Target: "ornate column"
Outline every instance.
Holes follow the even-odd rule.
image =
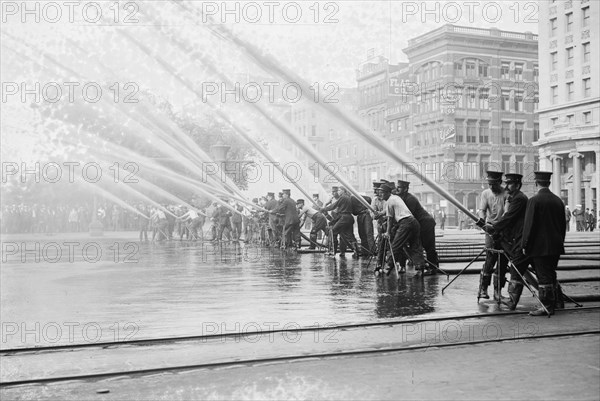
[[[561,163],[562,157],[555,155],[551,155],[549,160],[552,160],[552,170],[553,174],[552,179],[552,192],[556,195],[560,197],[561,191]]]
[[[581,190],[582,180],[581,163],[580,159],[583,155],[576,151],[572,151],[574,152],[569,153],[569,157],[573,158],[573,197],[575,205],[581,204]],[[584,207],[585,209],[585,205],[581,205]]]

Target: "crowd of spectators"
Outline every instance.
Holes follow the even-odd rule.
[[[15,233],[44,233],[48,234],[66,232],[87,232],[92,219],[94,207],[90,204],[53,205],[40,203],[32,204],[27,204],[4,205],[0,211],[0,226],[2,234]],[[138,229],[138,214],[123,207],[112,204],[100,204],[97,210],[97,218],[102,224],[105,231],[133,231]]]

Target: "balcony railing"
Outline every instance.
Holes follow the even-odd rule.
[[[513,39],[538,41],[538,35],[530,33],[525,33],[509,31],[501,31],[497,29],[487,29],[449,25],[445,25],[445,26],[425,34],[409,40],[409,46],[412,46],[430,39],[438,35],[443,32],[450,33],[462,33],[474,35],[486,36],[501,37]]]

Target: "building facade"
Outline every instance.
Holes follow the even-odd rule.
[[[539,26],[540,73],[540,136],[538,141],[540,161],[544,170],[553,171],[552,184],[552,191],[561,197],[571,209],[580,204],[584,208],[599,210],[598,191],[600,180],[600,94],[599,87],[600,79],[599,18],[600,2],[587,0],[540,1]]]
[[[411,87],[407,88],[408,101],[411,105],[411,153],[420,172],[438,183],[470,210],[476,211],[480,192],[486,187],[485,170],[492,169],[520,173],[525,176],[523,192],[533,194],[532,172],[537,168],[537,151],[531,146],[539,130],[537,118],[538,86],[538,49],[537,36],[529,32],[523,33],[446,25],[440,28],[410,40],[405,50],[410,62],[409,78]],[[445,210],[451,224],[456,224],[459,218],[457,209],[416,178],[407,173],[413,192],[419,196],[423,205],[431,211]]]

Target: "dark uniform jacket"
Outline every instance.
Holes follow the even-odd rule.
[[[504,214],[502,216],[493,226],[496,232],[500,234],[502,239],[511,243],[521,242],[523,231],[524,219],[528,200],[527,196],[520,191],[518,191],[514,194],[508,196]]]
[[[278,201],[274,199],[270,200],[268,200],[263,207],[265,209],[271,211],[275,210],[279,205]],[[269,214],[269,223],[274,223],[278,220],[277,216],[273,214]]]
[[[286,226],[294,224],[299,224],[300,221],[296,203],[293,199],[289,198],[283,200],[275,210],[276,213],[280,214],[284,214],[284,225]]]
[[[367,213],[369,211],[356,197],[352,196],[351,197],[351,206],[352,210],[351,213],[356,216],[357,216],[363,213]]]
[[[420,222],[424,221],[428,219],[434,220],[433,216],[430,215],[422,206],[417,198],[413,194],[407,193],[401,197],[402,199],[410,211],[413,216],[416,220]]]
[[[550,191],[548,188],[541,188],[536,195],[528,200],[527,205],[523,229],[522,246],[528,256],[534,257],[564,254],[564,242],[566,231],[566,221],[564,217],[565,206],[561,199]]]
[[[352,214],[352,201],[350,196],[343,194],[345,195],[340,195],[338,199],[328,206],[323,209],[323,213],[331,210],[336,209],[338,214]]]

